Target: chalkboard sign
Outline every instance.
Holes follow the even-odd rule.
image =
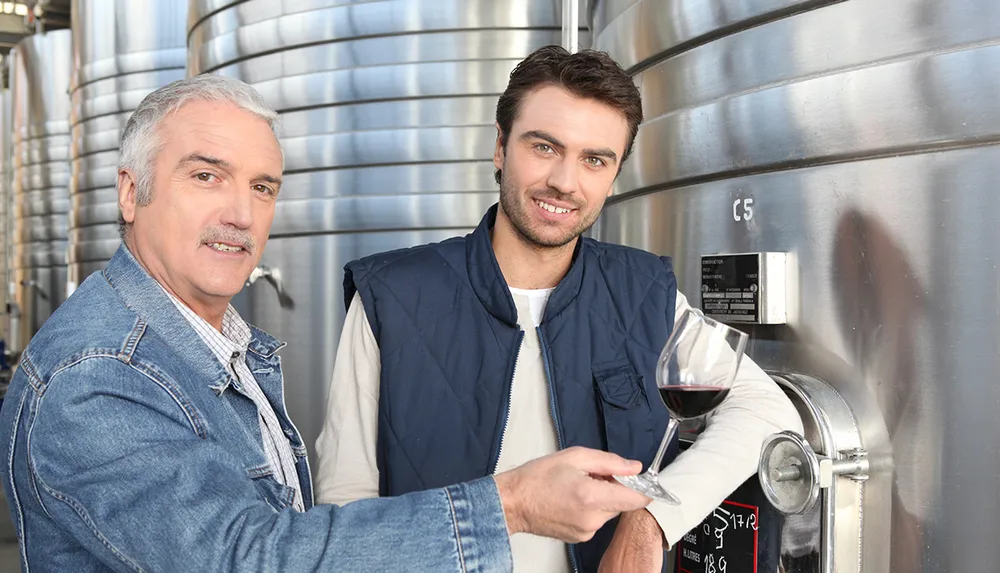
[[[780,540],[783,516],[771,507],[764,497],[755,475],[746,482],[694,529],[687,534],[676,545],[677,569],[679,573],[771,573],[777,572],[780,555]]]

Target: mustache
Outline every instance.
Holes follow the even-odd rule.
[[[219,242],[239,245],[245,250],[250,253],[254,253],[256,249],[256,242],[253,236],[247,231],[238,229],[231,227],[219,226],[221,227],[211,227],[203,230],[199,238],[200,243],[210,243]]]

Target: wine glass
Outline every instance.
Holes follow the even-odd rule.
[[[710,318],[697,309],[688,309],[677,322],[658,360],[656,374],[660,397],[671,416],[663,439],[651,464],[645,473],[634,476],[614,476],[617,481],[646,496],[676,505],[680,501],[659,484],[658,476],[664,454],[677,429],[679,422],[708,414],[724,400],[730,390],[748,339],[746,334]]]

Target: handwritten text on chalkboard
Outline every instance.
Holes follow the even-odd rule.
[[[678,546],[678,562],[680,573],[757,573],[758,528],[759,510],[757,506],[726,500],[696,528],[684,536]]]

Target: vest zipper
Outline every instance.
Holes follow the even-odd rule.
[[[525,332],[520,329],[517,341],[514,360],[511,377],[508,382],[505,403],[503,413],[503,422],[499,438],[496,457],[493,461],[491,471],[488,473],[491,475],[496,473],[497,465],[502,454],[509,417],[510,404],[512,395],[512,390],[513,382],[516,376],[516,370]]]
[[[536,329],[542,354],[544,370],[549,392],[550,406],[550,410],[554,426],[556,430],[558,446],[561,451],[566,447],[564,441],[560,417],[559,418],[557,399],[552,381],[549,352],[544,338],[542,327],[538,326]],[[569,555],[570,563],[574,573],[579,572],[578,560],[574,544],[567,544],[567,548]]]

